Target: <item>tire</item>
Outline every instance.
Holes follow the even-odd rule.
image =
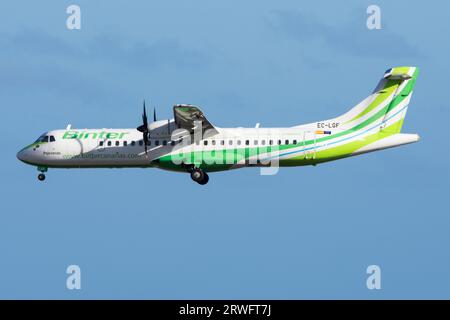
[[[191,179],[199,183],[204,179],[204,175],[203,171],[199,169],[196,169],[192,171],[190,175],[191,175]]]
[[[41,173],[41,174],[38,175],[38,180],[40,181],[44,181],[46,177],[45,176],[45,175]]]
[[[202,180],[198,182],[200,185],[204,185],[208,183],[209,179],[209,177],[207,173],[203,173],[203,175],[204,175]]]

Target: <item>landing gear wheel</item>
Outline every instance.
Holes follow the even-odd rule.
[[[191,179],[195,181],[195,182],[199,182],[199,181],[203,180],[204,176],[204,174],[202,170],[196,168],[195,170],[194,168],[190,174],[191,175]]]
[[[45,180],[46,176],[42,173],[38,175],[38,180],[43,181]]]
[[[193,169],[190,175],[191,175],[191,179],[198,183],[202,185],[205,185],[209,180],[209,176],[204,172],[200,169],[197,168]]]
[[[204,173],[204,177],[203,177],[202,181],[198,182],[200,185],[204,185],[208,183],[209,179],[209,175],[208,177],[207,173]]]

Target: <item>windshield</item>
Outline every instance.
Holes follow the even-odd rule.
[[[41,135],[35,142],[35,143],[40,142],[48,142],[49,140],[49,136],[45,134],[43,135]]]

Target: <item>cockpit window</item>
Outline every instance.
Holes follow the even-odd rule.
[[[39,137],[35,142],[49,142],[49,136],[47,135],[43,135]]]
[[[42,142],[54,142],[56,141],[55,136],[51,135],[44,134],[40,136],[35,142],[35,143]]]

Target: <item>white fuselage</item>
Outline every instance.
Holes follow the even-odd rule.
[[[147,155],[145,152],[142,137],[142,133],[133,128],[128,129],[77,129],[49,131],[46,135],[50,137],[54,137],[54,141],[35,145],[21,151],[18,157],[28,163],[40,166],[57,167],[145,167],[152,166],[151,161],[174,152],[175,148],[177,153],[198,152],[205,152],[217,150],[275,146],[296,143],[315,138],[315,132],[301,130],[297,128],[221,128],[220,133],[212,137],[199,140],[183,146],[176,139],[176,143],[169,132],[161,132],[150,135]]]
[[[319,142],[321,137],[325,136],[322,131],[316,131],[310,126],[304,127],[278,128],[220,128],[219,133],[211,137],[199,140],[187,142],[189,135],[185,135],[183,143],[168,132],[154,132],[150,135],[147,154],[144,150],[142,133],[134,129],[84,129],[56,130],[46,133],[44,137],[50,137],[53,141],[41,143],[35,143],[19,152],[18,158],[27,163],[42,167],[79,168],[106,167],[155,167],[168,168],[159,165],[158,159],[179,154],[204,154],[213,155],[218,152],[235,154],[239,150],[256,150],[255,157],[265,148],[271,147],[296,146],[286,155],[281,154],[280,163],[283,167],[283,160],[288,160],[291,156],[301,160],[291,163],[287,161],[286,165],[295,165],[314,164],[316,151],[324,148],[327,144]],[[354,155],[414,142],[418,140],[418,135],[397,134],[353,152]],[[237,168],[250,165],[261,165],[258,161],[252,162],[248,160],[252,155],[246,154],[241,158],[234,156],[227,169]],[[354,137],[358,140],[365,139],[363,135]],[[328,133],[338,133],[337,129]],[[306,146],[306,141],[313,142]],[[211,165],[209,170],[216,170]]]

